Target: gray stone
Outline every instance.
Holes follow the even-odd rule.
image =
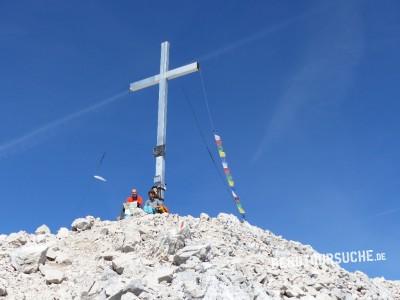
[[[126,261],[124,259],[118,258],[112,261],[112,268],[116,273],[120,275],[124,272],[125,266]]]
[[[109,233],[109,229],[107,228],[102,228],[100,232],[100,234],[104,235],[108,235]]]

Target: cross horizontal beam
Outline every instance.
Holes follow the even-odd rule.
[[[190,64],[170,70],[165,73],[165,75],[161,74],[158,74],[136,82],[130,84],[130,90],[133,92],[158,84],[161,78],[172,79],[180,77],[194,72],[199,71],[199,66],[198,62],[195,62]]]

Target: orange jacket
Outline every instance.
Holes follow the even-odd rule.
[[[143,203],[143,200],[141,196],[139,195],[138,194],[136,199],[132,199],[134,198],[131,196],[129,196],[126,200],[127,203],[129,203],[137,201],[139,207],[142,207]]]

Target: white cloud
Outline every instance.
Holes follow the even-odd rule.
[[[62,125],[63,125],[87,114],[95,111],[109,104],[114,102],[119,99],[128,94],[128,90],[117,94],[113,96],[107,98],[93,105],[78,111],[65,116],[59,119],[37,128],[19,137],[13,139],[0,145],[0,159],[4,158],[17,152],[25,150],[32,147],[37,144],[49,133],[55,130]]]

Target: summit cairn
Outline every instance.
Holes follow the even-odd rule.
[[[371,279],[361,272],[348,272],[326,257],[319,254],[309,246],[277,236],[270,232],[240,221],[234,216],[222,213],[214,219],[203,213],[200,218],[170,214],[140,215],[119,221],[104,221],[90,217],[76,220],[68,232],[64,229],[56,235],[43,227],[38,234],[47,236],[45,240],[37,241],[36,234],[20,233],[0,236],[0,299],[55,299],[64,300],[81,299],[85,300],[156,299],[196,299],[279,300],[283,299],[352,300],[370,299],[383,300],[400,299],[400,282],[388,281],[382,278]]]

